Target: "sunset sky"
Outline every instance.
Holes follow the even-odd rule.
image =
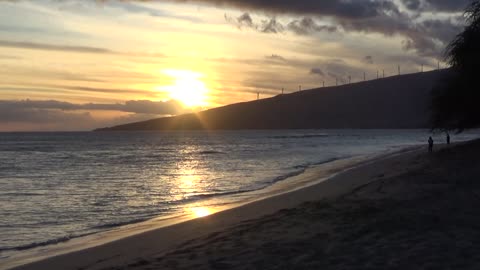
[[[364,0],[296,0],[270,0],[94,1],[49,0],[13,1],[0,0],[0,131],[90,130],[94,128],[170,115],[256,99],[258,91],[263,98],[279,94],[282,88],[287,92],[297,91],[300,84],[305,89],[334,84],[336,80],[344,84],[350,75],[353,81],[363,80],[363,72],[367,73],[367,79],[375,78],[378,71],[385,70],[386,76],[397,74],[397,66],[401,65],[402,73],[418,72],[424,64],[426,70],[437,68],[438,60],[445,67],[442,56],[445,46],[463,27],[462,12],[469,0],[400,0],[396,1]]]

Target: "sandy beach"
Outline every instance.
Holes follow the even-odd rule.
[[[346,171],[316,185],[255,202],[206,217],[147,232],[95,247],[51,258],[15,268],[20,269],[191,269],[413,269],[477,269],[480,265],[480,207],[480,184],[476,182],[480,175],[477,153],[480,149],[480,140],[451,146],[438,147],[432,155],[422,148],[378,159]]]

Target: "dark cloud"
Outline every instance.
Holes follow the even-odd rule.
[[[259,23],[254,22],[254,21],[249,13],[243,13],[242,15],[236,18],[233,18],[225,14],[226,21],[234,25],[239,29],[246,28],[253,29],[260,32],[265,33],[272,33],[274,34],[281,33],[287,30],[292,32],[298,35],[305,35],[312,34],[316,32],[333,32],[337,31],[337,27],[328,25],[321,25],[315,22],[312,18],[308,17],[303,18],[298,20],[294,20],[290,22],[285,25],[279,22],[275,17],[267,20],[263,20]]]
[[[405,30],[403,34],[406,38],[402,43],[404,50],[414,50],[421,56],[434,57],[432,58],[442,59],[444,50],[446,46],[457,34],[461,32],[464,26],[458,22],[450,18],[441,20],[437,19],[427,20],[414,25],[409,29]]]
[[[250,28],[263,33],[280,33],[287,31],[302,35],[311,34],[320,31],[334,32],[340,30],[352,32],[379,33],[388,36],[396,35],[404,37],[403,46],[404,50],[412,50],[421,56],[440,58],[448,38],[452,36],[452,32],[459,29],[452,21],[438,21],[434,24],[427,25],[415,20],[419,16],[399,9],[396,1],[378,0],[301,0],[293,2],[289,0],[169,0],[173,2],[197,4],[209,4],[221,7],[231,7],[249,11],[236,18],[225,16],[226,20],[240,28]],[[403,5],[409,10],[418,12],[429,11],[456,12],[463,10],[468,4],[470,0],[402,0]],[[45,46],[44,49],[60,49],[96,52],[106,52],[100,48],[57,46]],[[141,12],[159,15],[144,7],[127,5],[130,1],[122,2],[117,5],[125,5],[126,9],[132,12]],[[248,12],[259,12],[267,15],[269,19],[258,22],[254,21]],[[298,19],[282,24],[279,16],[284,14],[301,16]],[[318,18],[328,18],[335,25],[322,25],[314,20]],[[42,47],[27,43],[24,47]],[[151,2],[163,2],[159,0],[151,0]],[[147,2],[144,0],[136,0],[140,2]]]
[[[320,1],[316,0],[301,0],[293,2],[289,0],[172,0],[170,1],[193,3],[201,3],[210,4],[218,6],[226,6],[239,8],[243,10],[258,10],[274,14],[306,14],[318,16],[329,16],[347,19],[360,19],[379,16],[386,12],[388,13],[390,8],[395,6],[394,1],[380,0],[324,0]],[[462,11],[472,0],[402,0],[403,4],[408,8],[413,10],[422,7],[429,10],[448,12],[455,12]]]
[[[266,59],[269,60],[280,62],[286,62],[287,60],[283,57],[279,55],[275,54],[273,54],[269,56],[265,56]]]
[[[92,103],[84,104],[76,104],[53,100],[24,100],[18,101],[4,100],[0,100],[0,131],[7,131],[24,130],[22,129],[45,131],[49,130],[60,131],[90,130],[95,128],[109,126],[150,119],[161,116],[165,116],[189,111],[183,109],[180,104],[174,101],[163,102],[143,101],[128,101],[123,104],[96,104]],[[128,114],[106,119],[95,119],[93,111],[104,110],[126,112]]]
[[[366,55],[363,59],[364,62],[368,64],[373,64],[374,62],[373,57],[369,55],[367,57]]]
[[[352,83],[353,82],[363,79],[363,72],[365,71],[351,66],[347,63],[341,59],[331,59],[324,64],[324,71],[330,78],[338,80],[338,84],[344,84],[349,82],[350,77]]]
[[[462,27],[461,23],[456,21],[451,18],[430,20],[419,22],[414,21],[408,14],[400,12],[398,9],[390,8],[391,12],[375,17],[356,21],[344,20],[340,22],[345,31],[381,33],[387,36],[393,36],[395,35],[403,37],[402,45],[405,50],[414,50],[419,56],[431,57],[439,59],[443,57],[443,52],[445,47],[455,35],[461,31]]]
[[[108,104],[89,104],[83,106],[91,107],[91,109],[100,109],[104,107],[109,108],[120,111],[136,113],[145,114],[170,115],[174,115],[179,114],[185,112],[185,110],[179,102],[171,100],[172,101],[158,102],[151,101],[145,100],[135,101],[131,100],[133,101],[128,101],[124,104],[116,104],[112,106]]]
[[[421,5],[421,1],[419,0],[402,0],[402,2],[407,9],[412,10],[419,10]]]
[[[96,88],[76,86],[61,85],[49,84],[37,84],[25,82],[24,84],[23,82],[18,84],[18,86],[0,86],[0,92],[3,91],[29,92],[36,91],[46,93],[58,93],[73,92],[77,93],[80,92],[84,92],[89,94],[94,95],[98,93],[110,93],[124,95],[129,95],[133,94],[147,96],[155,97],[156,96],[154,92],[147,90],[124,89],[106,88]]]
[[[239,17],[238,16],[237,21],[240,27],[242,26],[251,27],[249,28],[255,27],[252,19],[250,15],[251,14],[245,13]]]
[[[272,18],[268,20],[262,20],[261,26],[260,27],[260,31],[264,33],[280,33],[284,31],[284,27],[281,23],[277,22],[276,18]]]
[[[62,124],[72,122],[82,123],[83,122],[93,122],[94,120],[88,112],[67,112],[55,110],[51,110],[34,108],[12,107],[6,107],[2,105],[0,108],[0,123],[10,123],[14,122],[21,123],[39,123],[44,124],[53,123]]]
[[[16,101],[4,100],[0,100],[0,109],[4,111],[13,111],[21,109],[25,111],[40,110],[51,110],[74,111],[85,111],[100,110],[117,111],[142,114],[169,115],[174,115],[182,113],[186,111],[181,104],[173,100],[164,102],[160,101],[158,102],[145,100],[133,101],[128,101],[124,103],[108,104],[89,103],[85,104],[77,104],[53,100],[30,100],[25,100]]]
[[[428,8],[438,11],[451,12],[455,12],[462,11],[473,1],[471,0],[425,0],[428,6]]]
[[[384,3],[388,3],[388,1],[354,0],[356,1],[334,0],[324,0],[320,1],[316,0],[302,0],[293,2],[289,0],[177,0],[177,2],[198,3],[202,3],[211,4],[219,6],[227,6],[239,8],[245,10],[258,10],[275,14],[306,14],[326,16],[331,16],[356,19],[357,18],[374,17],[385,8]]]
[[[380,33],[386,36],[400,36],[404,38],[402,45],[404,50],[415,51],[418,55],[427,57],[442,58],[444,48],[453,37],[461,30],[461,25],[450,18],[442,20],[438,19],[419,22],[415,19],[414,15],[402,12],[394,2],[390,1],[367,1],[366,5],[372,8],[373,12],[358,12],[366,16],[343,16],[340,14],[329,14],[337,25],[322,25],[316,22],[313,17],[309,16],[294,20],[284,25],[278,21],[275,17],[256,24],[248,12],[235,19],[225,16],[227,20],[235,25],[239,28],[250,28],[265,33],[281,33],[285,31],[289,31],[299,35],[310,35],[320,31],[331,32],[338,32],[341,30],[348,32]],[[319,6],[326,5],[333,5],[333,2],[341,2],[342,10],[349,6],[352,10],[358,8],[356,1],[326,1],[329,3],[319,2],[315,4]],[[404,1],[405,5],[410,8],[419,8],[423,4],[419,1]],[[271,10],[279,12],[283,10],[277,6],[283,4],[282,0],[279,3],[271,1]],[[319,17],[326,16],[325,12],[319,12],[311,16]],[[291,5],[294,10],[297,2],[296,3]],[[231,1],[225,1],[221,3],[227,4]],[[353,14],[356,12],[351,11],[347,14]],[[261,7],[267,7],[260,4]]]
[[[313,68],[310,70],[310,74],[316,75],[323,76],[325,75],[321,68]]]
[[[305,17],[300,20],[295,20],[291,22],[287,25],[287,28],[291,31],[299,35],[306,35],[311,34],[316,32],[320,32],[324,31],[329,32],[336,32],[337,30],[337,26],[320,25],[316,23],[313,19],[309,17]]]
[[[402,4],[408,9],[412,11],[423,12],[421,11],[437,12],[435,11],[446,12],[460,12],[464,10],[473,0],[402,0]]]
[[[226,21],[234,25],[240,29],[246,28],[255,30],[264,33],[271,33],[273,34],[282,33],[285,29],[283,25],[274,18],[266,19],[268,20],[263,20],[259,23],[255,23],[251,17],[249,13],[245,13],[237,18],[233,18],[225,14],[224,16]]]
[[[430,36],[434,37],[439,40],[444,44],[448,43],[458,34],[463,30],[464,26],[456,22],[451,19],[446,19],[442,20],[438,19],[433,19],[431,20],[427,20],[423,22],[418,26],[422,28],[420,32],[426,33]]]
[[[404,37],[403,46],[405,50],[413,50],[422,56],[440,57],[446,42],[447,37],[451,37],[450,29],[457,30],[452,24],[444,23],[444,28],[437,27],[437,31],[430,31],[428,26],[417,25],[408,14],[401,12],[395,2],[383,0],[326,0],[322,1],[312,0],[301,0],[293,2],[288,0],[170,0],[176,2],[182,2],[197,4],[210,4],[222,7],[235,7],[243,10],[262,11],[270,15],[270,19],[255,23],[249,13],[245,13],[237,18],[224,17],[230,22],[241,28],[250,28],[265,33],[281,33],[287,30],[300,35],[306,35],[321,31],[334,32],[340,27],[347,32],[367,32],[380,33],[388,36],[399,35]],[[462,11],[468,4],[470,0],[402,0],[403,5],[412,10],[427,10],[451,12]],[[7,43],[2,46],[15,46],[56,50],[69,50],[96,53],[104,53],[109,51],[101,48],[47,45],[29,43],[17,44]],[[144,13],[154,16],[165,16],[164,12],[143,6],[129,3],[134,1],[108,1],[109,4],[113,4],[133,13]],[[290,22],[284,25],[274,17],[281,14],[295,14],[303,16],[307,16]],[[312,17],[330,17],[337,25],[335,26],[318,24]]]

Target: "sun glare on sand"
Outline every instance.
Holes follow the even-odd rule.
[[[167,91],[169,94],[170,98],[178,101],[182,103],[188,107],[199,107],[207,105],[206,97],[208,90],[205,84],[201,79],[203,76],[203,74],[196,72],[185,70],[179,70],[167,69],[162,71],[162,73],[173,78],[174,80],[174,84],[169,86],[165,86],[159,87],[160,90]]]
[[[212,214],[212,213],[208,208],[204,207],[194,207],[196,208],[192,208],[191,210],[194,216],[200,218],[200,217],[204,217]]]

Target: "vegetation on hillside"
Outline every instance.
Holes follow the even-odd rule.
[[[479,127],[480,125],[480,76],[480,1],[477,0],[472,2],[466,10],[464,14],[467,24],[464,30],[459,34],[455,38],[448,46],[446,50],[446,59],[451,66],[453,72],[439,85],[433,90],[432,111],[432,124],[434,129],[447,130],[454,130],[461,131],[465,129]]]

